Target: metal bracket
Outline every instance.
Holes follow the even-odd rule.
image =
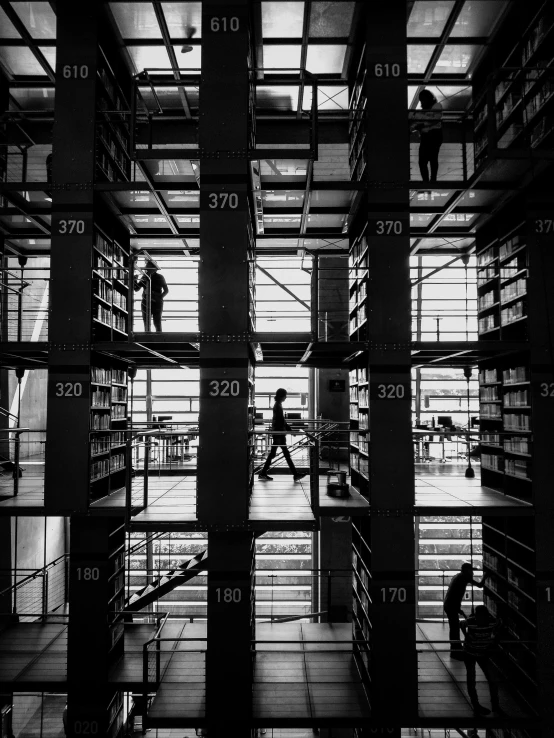
[[[200,343],[205,342],[218,342],[222,343],[231,342],[247,342],[250,338],[250,334],[245,332],[240,334],[212,334],[200,333]]]
[[[369,342],[368,347],[369,350],[391,351],[395,351],[412,350],[412,342],[400,343],[377,343]]]
[[[75,344],[59,344],[47,342],[47,348],[52,351],[69,351],[90,350],[91,348],[91,343]]]

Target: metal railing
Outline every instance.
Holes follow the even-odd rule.
[[[187,637],[167,638],[162,636],[163,628],[167,620],[167,614],[160,622],[158,629],[154,637],[143,645],[143,682],[142,705],[142,719],[143,731],[146,725],[148,710],[151,701],[149,696],[158,689],[171,660],[178,649],[178,643],[208,642],[206,637]],[[186,654],[201,653],[205,654],[207,648],[199,649],[185,649]],[[162,653],[168,654],[167,662],[162,665]],[[162,644],[173,644],[171,648],[164,649]]]
[[[28,266],[26,269],[22,268],[19,275],[15,269],[0,269],[0,293],[4,295],[4,299],[0,300],[0,341],[46,341],[48,337],[48,317],[50,302],[50,287],[49,268]],[[36,276],[37,273],[45,273],[47,276]]]
[[[134,427],[126,432],[129,436],[125,444],[126,466],[126,511],[129,519],[134,508],[147,508],[149,501],[149,476],[157,472],[160,476],[163,471],[170,471],[177,468],[184,471],[183,465],[186,460],[192,461],[194,455],[191,451],[190,441],[198,438],[198,426],[191,423],[173,423],[158,422],[146,424],[143,428]],[[141,489],[132,481],[140,470],[143,480]],[[186,469],[195,470],[196,465],[192,463]]]
[[[43,619],[64,607],[67,602],[69,554],[63,554],[48,564],[36,570],[18,569],[10,571],[10,575],[17,580],[14,584],[0,592],[0,600],[5,614],[9,613],[19,619]]]
[[[446,622],[447,618],[443,608],[443,603],[451,580],[460,570],[438,570],[420,571],[415,574],[417,596],[416,601],[416,620],[422,622],[435,622],[439,621]],[[462,604],[472,607],[483,603],[483,590],[473,588],[466,593],[467,598],[462,599]],[[452,554],[453,559],[457,558],[465,562],[469,554]],[[454,539],[458,544],[470,544],[470,538],[466,539]],[[473,572],[476,578],[482,578],[482,571],[478,567]],[[433,599],[422,596],[423,591],[433,595]],[[419,538],[418,544],[425,544],[425,539]],[[452,543],[453,539],[444,539]],[[436,610],[433,615],[432,610]]]
[[[5,448],[5,457],[0,459],[0,494],[10,491],[14,497],[18,495],[20,487],[20,480],[22,476],[36,478],[40,487],[44,474],[46,432],[42,430],[33,430],[23,427],[0,428],[0,442]]]

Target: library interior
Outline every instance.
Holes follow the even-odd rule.
[[[0,0],[0,737],[234,738],[554,738],[554,2],[548,0]]]

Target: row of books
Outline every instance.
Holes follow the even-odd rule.
[[[500,298],[501,302],[505,302],[512,299],[520,296],[526,294],[527,289],[526,278],[523,277],[505,286],[501,289]]]
[[[520,301],[501,310],[500,319],[502,325],[507,325],[520,319],[525,317],[524,310],[524,305],[522,301]]]
[[[528,406],[530,403],[529,397],[529,393],[527,389],[521,389],[523,390],[511,391],[506,393],[504,397],[504,406],[509,407]]]

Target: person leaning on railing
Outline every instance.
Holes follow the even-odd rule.
[[[150,282],[150,311],[156,332],[162,332],[161,322],[164,302],[164,297],[168,294],[169,290],[165,279],[154,262],[148,261],[145,266],[143,275],[140,279],[136,279],[134,285],[134,292],[139,291],[142,287],[143,293],[141,304],[141,309],[145,331],[151,330],[147,324],[148,290],[148,285]]]
[[[436,182],[438,173],[438,158],[443,139],[442,126],[442,106],[430,90],[424,89],[419,94],[421,109],[412,114],[412,120],[416,121],[410,129],[419,133],[420,137],[420,143],[418,161],[423,182]]]
[[[490,661],[490,656],[497,647],[497,635],[502,622],[492,616],[485,605],[478,605],[475,609],[475,613],[460,625],[465,635],[464,646],[464,659],[466,667],[468,691],[473,708],[476,713],[482,715],[487,715],[491,711],[479,704],[476,686],[476,666],[478,663],[488,682],[491,700],[492,711],[501,712],[498,694],[498,686],[492,675],[492,667]]]

